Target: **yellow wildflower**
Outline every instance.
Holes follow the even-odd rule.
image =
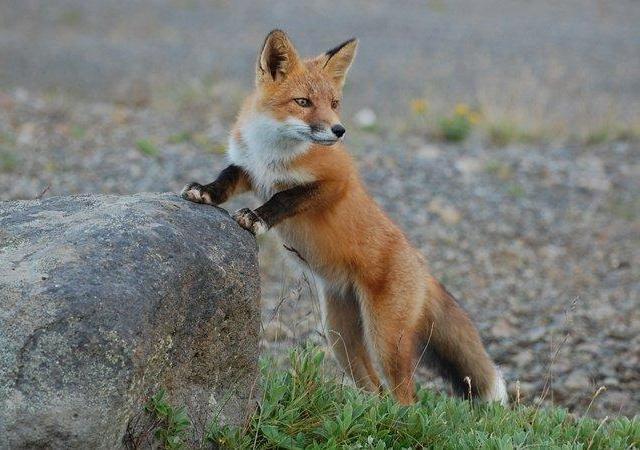
[[[411,110],[412,110],[414,114],[422,114],[426,113],[429,107],[428,102],[424,99],[420,98],[416,98],[411,101]]]

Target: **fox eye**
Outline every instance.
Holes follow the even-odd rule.
[[[337,109],[340,105],[340,101],[338,100],[333,100],[331,103],[331,108],[333,109]]]
[[[300,106],[305,108],[313,106],[312,105],[312,103],[310,99],[306,98],[295,98],[294,101]]]

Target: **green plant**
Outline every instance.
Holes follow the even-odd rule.
[[[136,141],[136,145],[137,149],[142,153],[148,156],[155,157],[159,156],[160,152],[158,148],[150,141],[146,139]]]
[[[14,153],[0,149],[0,172],[7,172],[5,173],[13,172],[18,166],[18,158]]]
[[[498,147],[503,147],[512,143],[513,142],[530,142],[535,140],[533,136],[521,129],[519,126],[512,122],[506,121],[501,122],[497,122],[490,124],[487,130],[487,137],[490,143]]]
[[[526,196],[526,192],[523,186],[519,184],[515,183],[513,183],[509,185],[507,189],[507,193],[511,196],[518,199],[523,198]]]
[[[188,131],[183,131],[172,135],[168,138],[168,142],[172,144],[176,144],[188,142],[192,140],[192,133]]]
[[[513,171],[511,167],[507,164],[503,162],[496,159],[491,159],[486,163],[485,168],[488,174],[494,176],[503,181],[507,180],[513,177]]]
[[[0,132],[0,144],[7,144],[12,145],[12,146],[16,144],[16,140],[15,135],[9,132]]]
[[[86,134],[86,129],[83,127],[77,124],[73,124],[71,127],[70,131],[70,135],[75,139],[79,140],[84,138]]]
[[[192,137],[193,142],[204,150],[211,153],[222,154],[226,152],[227,147],[225,143],[214,141],[204,134],[197,134]]]
[[[161,389],[150,399],[145,409],[159,420],[159,424],[155,432],[156,437],[166,449],[175,450],[185,448],[185,436],[190,428],[191,424],[184,408],[176,408],[169,404],[166,398],[166,392]]]
[[[439,127],[440,133],[443,139],[452,142],[460,142],[465,140],[471,132],[472,128],[472,123],[468,116],[457,113],[449,117],[444,117],[439,120]]]
[[[637,129],[620,127],[610,125],[591,131],[584,139],[585,145],[599,145],[607,142],[616,141],[632,141],[637,139],[639,135]]]
[[[290,357],[290,369],[285,371],[275,369],[267,360],[262,363],[263,385],[263,399],[245,427],[211,425],[207,438],[212,444],[222,448],[295,449],[346,449],[365,448],[371,449],[446,448],[454,449],[560,448],[583,449],[638,448],[640,444],[640,418],[631,419],[620,417],[600,422],[587,418],[576,419],[565,410],[556,408],[543,409],[518,405],[510,409],[494,404],[476,404],[419,389],[417,405],[401,407],[388,395],[372,395],[342,384],[331,375],[325,374],[323,362],[324,353],[313,347],[292,350]]]

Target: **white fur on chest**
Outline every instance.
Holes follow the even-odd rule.
[[[304,170],[290,168],[289,164],[297,156],[307,151],[311,143],[300,140],[300,135],[298,130],[309,126],[292,118],[283,123],[264,115],[258,115],[247,122],[241,129],[242,139],[237,139],[232,136],[229,140],[228,156],[231,163],[241,166],[249,173],[255,192],[265,200],[272,196],[276,191],[276,184],[302,184],[314,181],[313,176]]]

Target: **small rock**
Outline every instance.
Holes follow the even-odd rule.
[[[116,102],[125,105],[138,108],[144,107],[150,104],[152,96],[151,88],[148,81],[141,79],[135,79],[131,80],[123,80],[116,88],[114,97]]]
[[[570,372],[573,367],[572,366],[571,362],[566,359],[562,358],[557,358],[553,363],[551,367],[554,374],[564,374]],[[551,361],[545,361],[545,364],[549,362]]]
[[[588,156],[586,157],[578,158],[576,162],[577,172],[575,175],[576,179],[576,186],[593,191],[609,191],[611,187],[611,183],[608,178],[604,164],[600,158],[593,156]]]
[[[505,319],[501,318],[502,319],[498,319],[491,329],[491,332],[494,337],[501,338],[508,338],[513,336],[518,330]]]
[[[439,148],[433,145],[424,145],[416,150],[416,156],[426,159],[430,159],[429,160],[438,158],[442,152]]]
[[[29,99],[29,94],[27,90],[21,87],[18,87],[14,92],[14,96],[16,100],[17,101],[21,103],[26,103]]]
[[[588,375],[585,371],[580,370],[576,370],[569,375],[565,380],[564,385],[567,389],[576,390],[585,390],[590,388],[592,383]]]
[[[565,248],[550,244],[543,247],[539,249],[539,255],[544,258],[551,259],[556,259],[563,256],[566,252]]]
[[[377,121],[377,117],[375,113],[372,109],[368,108],[364,108],[357,112],[354,117],[355,122],[361,127],[366,128],[375,125]]]
[[[8,110],[14,108],[15,104],[14,100],[7,94],[0,92],[0,108]]]
[[[28,145],[32,144],[34,140],[35,128],[35,124],[29,122],[22,125],[19,130],[17,139],[17,143],[21,145]]]
[[[540,326],[529,330],[526,333],[527,340],[530,342],[537,342],[543,339],[546,334],[547,334],[547,329],[544,327]]]
[[[611,405],[615,405],[616,409],[624,408],[626,405],[630,404],[632,400],[630,393],[618,391],[609,391],[605,393],[604,400],[607,403]]]
[[[584,342],[574,347],[574,351],[577,353],[587,353],[591,354],[595,356],[601,353],[603,348],[602,344],[600,342],[588,341],[589,342]]]
[[[611,318],[615,316],[619,313],[614,307],[607,303],[600,303],[595,307],[591,310],[591,314],[596,317],[601,318]]]
[[[453,225],[457,224],[461,219],[461,213],[454,207],[450,205],[445,204],[442,200],[438,198],[434,198],[428,205],[428,211],[438,215],[446,224]]]
[[[603,384],[608,387],[611,386],[615,386],[619,385],[619,381],[616,377],[612,377],[611,375],[611,377],[607,377],[603,380]]]
[[[629,339],[633,337],[633,332],[625,327],[623,326],[617,326],[619,327],[611,328],[608,332],[608,336],[613,338],[615,339],[622,340]]]
[[[457,170],[461,172],[464,175],[471,175],[478,172],[482,171],[484,166],[483,162],[479,158],[467,157],[463,157],[456,160],[454,164]]]
[[[521,352],[512,357],[512,361],[519,367],[523,367],[528,365],[529,364],[533,361],[533,353],[529,350],[525,350]]]

